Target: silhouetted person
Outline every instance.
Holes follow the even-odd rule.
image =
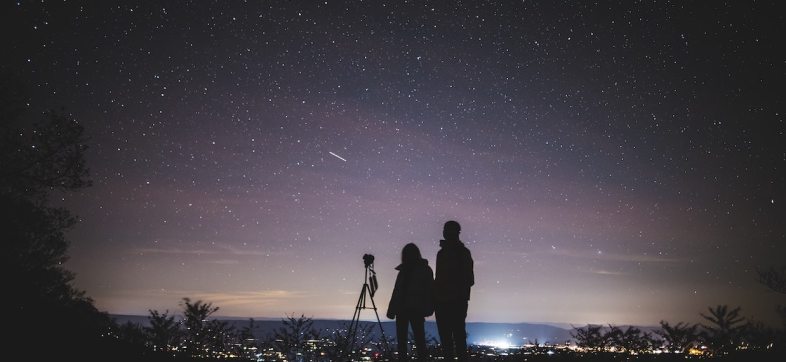
[[[467,357],[466,333],[465,324],[470,296],[470,290],[474,283],[473,260],[470,252],[459,239],[461,227],[457,221],[449,221],[444,224],[443,233],[444,239],[440,241],[440,250],[437,255],[435,281],[434,285],[435,313],[436,320],[445,359],[452,359],[455,355],[461,361],[465,361]]]
[[[434,310],[433,299],[433,272],[426,259],[422,258],[420,251],[414,243],[409,243],[402,249],[401,264],[394,269],[399,270],[388,308],[387,317],[396,320],[396,328],[399,359],[404,360],[407,355],[408,329],[410,325],[414,335],[414,340],[419,360],[426,360],[426,346],[424,324],[425,317],[433,314]]]

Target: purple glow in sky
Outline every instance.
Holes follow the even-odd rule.
[[[60,200],[82,219],[72,233],[69,268],[77,273],[76,284],[109,313],[147,314],[148,309],[176,310],[183,296],[215,303],[223,315],[276,318],[293,313],[322,318],[350,319],[363,281],[363,253],[374,253],[380,286],[375,301],[385,312],[402,246],[413,241],[433,266],[444,221],[455,219],[463,225],[462,238],[474,255],[476,281],[467,319],[474,321],[656,324],[659,320],[698,321],[698,313],[718,304],[740,305],[744,315],[769,322],[779,298],[756,281],[756,268],[780,265],[786,252],[784,216],[786,53],[781,42],[786,22],[773,4],[612,3],[559,5],[548,1],[456,5],[448,2],[251,2],[198,2],[194,3],[120,2],[116,4],[30,3],[3,5],[4,65],[28,82],[32,111],[63,106],[81,122],[91,139],[88,159],[94,186]]]

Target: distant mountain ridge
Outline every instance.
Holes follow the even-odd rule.
[[[472,344],[519,345],[536,341],[540,343],[560,344],[572,340],[570,329],[562,328],[542,323],[504,323],[482,322],[467,322],[468,342]],[[264,339],[273,335],[274,331],[283,326],[281,318],[254,318],[254,328],[252,332],[256,338]],[[313,326],[317,331],[330,332],[344,328],[349,324],[350,320],[313,319]],[[119,325],[129,322],[143,326],[149,325],[148,316],[136,315],[110,315]],[[217,317],[218,320],[224,321],[238,330],[249,326],[249,318],[233,317]],[[382,323],[384,332],[387,337],[395,338],[395,322],[385,319]],[[435,322],[427,320],[425,326],[427,337],[439,338]],[[373,323],[372,333],[376,335],[379,331],[376,322],[362,321],[362,323]]]

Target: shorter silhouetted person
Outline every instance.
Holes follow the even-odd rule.
[[[467,357],[466,330],[465,325],[471,288],[474,284],[473,260],[470,252],[459,239],[461,227],[457,221],[449,221],[444,224],[443,233],[444,239],[440,241],[440,249],[437,255],[435,281],[434,286],[435,316],[445,359],[452,360],[455,356],[461,361],[465,361]]]
[[[414,342],[419,360],[426,360],[426,347],[424,323],[425,317],[432,315],[434,311],[433,298],[433,272],[426,259],[422,258],[419,248],[413,243],[409,243],[402,249],[401,264],[395,268],[399,271],[396,279],[394,288],[387,311],[387,317],[396,320],[396,329],[399,360],[407,359],[408,331],[410,325],[414,336]]]

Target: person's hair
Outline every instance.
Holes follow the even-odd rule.
[[[460,224],[456,221],[452,220],[445,222],[443,229],[445,231],[451,231],[456,233],[457,234],[460,232],[461,228]]]
[[[447,240],[459,240],[459,236],[461,228],[460,224],[456,221],[450,220],[445,223],[443,229],[443,237]]]
[[[414,263],[422,259],[422,257],[419,249],[414,243],[406,244],[402,250],[401,258],[402,264]]]

